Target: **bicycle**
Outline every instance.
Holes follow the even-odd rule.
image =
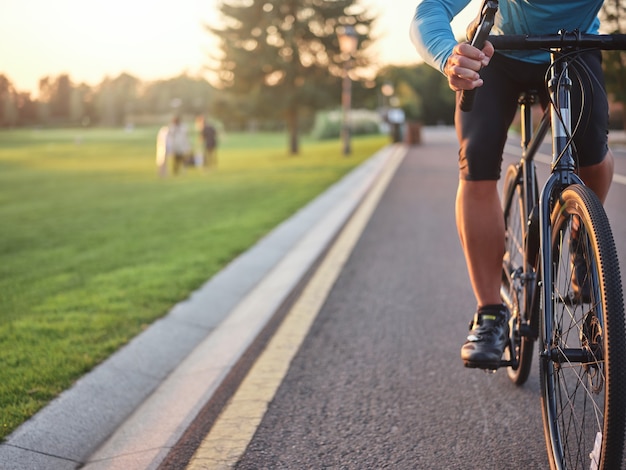
[[[621,468],[626,433],[626,333],[623,296],[617,254],[608,219],[600,201],[576,174],[575,152],[572,137],[580,120],[573,121],[569,107],[571,79],[568,68],[582,49],[626,49],[626,35],[586,35],[577,32],[535,36],[489,36],[498,1],[488,0],[483,5],[471,44],[481,48],[488,39],[496,50],[550,50],[551,61],[547,81],[550,101],[537,127],[533,129],[531,108],[536,91],[530,89],[519,98],[522,156],[519,162],[509,166],[505,174],[502,196],[506,232],[502,274],[501,296],[511,313],[509,342],[500,365],[507,368],[510,379],[519,386],[525,383],[530,373],[534,344],[538,340],[543,426],[551,469],[587,468],[604,470]],[[552,133],[553,154],[550,175],[539,192],[534,157],[550,129]],[[460,100],[465,111],[471,107],[471,93]]]

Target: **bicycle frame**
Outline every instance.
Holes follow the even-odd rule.
[[[543,290],[544,298],[551,298],[552,275],[550,262],[539,263],[539,260],[550,260],[552,256],[550,218],[555,199],[566,186],[583,182],[575,172],[576,168],[571,146],[571,115],[570,102],[571,82],[568,72],[568,61],[557,56],[560,51],[554,50],[551,55],[552,60],[551,75],[549,83],[550,101],[535,131],[533,129],[531,106],[534,102],[532,91],[521,96],[520,101],[522,158],[519,165],[517,178],[524,181],[524,213],[529,215],[528,226],[528,237],[525,249],[525,265],[533,267],[534,271],[524,273],[524,279],[527,290],[532,284],[532,311],[537,312],[536,307],[540,291],[537,287]],[[537,185],[534,159],[550,128],[552,132],[552,152],[551,173],[544,185],[541,194],[537,194]],[[521,333],[538,337],[538,320],[533,318],[530,326],[532,330]],[[539,236],[539,243],[533,243],[531,237]],[[550,320],[552,311],[543,313]],[[545,308],[551,309],[550,303],[546,301]]]
[[[552,298],[552,284],[553,280],[551,215],[560,193],[569,185],[583,182],[575,172],[576,167],[571,146],[571,112],[570,105],[571,81],[569,77],[567,60],[558,56],[559,50],[554,50],[551,54],[551,74],[548,86],[550,98],[549,103],[535,132],[533,127],[531,106],[534,102],[535,94],[531,89],[520,97],[521,135],[522,157],[518,165],[516,180],[522,181],[523,195],[523,214],[528,217],[527,235],[524,247],[523,295],[526,301],[530,300],[530,307],[526,303],[527,315],[520,327],[520,335],[536,339],[539,335],[540,300]],[[534,158],[544,140],[549,129],[552,129],[552,150],[551,173],[544,185],[541,194],[537,194],[537,184]],[[543,338],[549,338],[553,327],[553,319],[554,311],[552,301],[542,302]],[[541,344],[539,353],[543,360],[551,356],[550,344]],[[506,211],[510,210],[515,186],[512,186],[513,193],[505,195],[507,200]],[[517,358],[510,361],[502,361],[502,366],[518,367]],[[557,432],[554,423],[550,423],[551,433]]]

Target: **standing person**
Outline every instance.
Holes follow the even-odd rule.
[[[158,172],[161,177],[165,177],[167,174],[167,167],[168,147],[167,149],[168,142],[169,126],[162,126],[159,130],[157,135],[156,150],[156,161]]]
[[[204,116],[198,116],[196,123],[196,128],[199,130],[202,149],[203,164],[205,168],[211,168],[217,166],[216,150],[217,146],[217,133],[215,127],[210,122],[206,120]]]
[[[173,173],[178,174],[181,168],[185,163],[185,159],[190,155],[191,147],[188,138],[186,127],[182,124],[179,116],[174,116],[168,128],[167,143],[167,154],[173,156]]]
[[[504,249],[504,220],[497,189],[507,132],[516,112],[519,93],[531,88],[539,90],[542,105],[547,106],[544,78],[549,60],[548,52],[496,52],[488,41],[481,51],[465,42],[457,43],[449,23],[471,0],[423,0],[418,5],[410,28],[411,38],[418,52],[427,63],[439,70],[446,76],[451,89],[457,92],[455,125],[460,146],[459,155],[460,174],[456,200],[456,221],[472,287],[477,301],[477,309],[470,327],[470,334],[461,349],[461,358],[467,367],[493,368],[498,365],[507,342],[509,312],[500,299],[501,266]],[[613,157],[608,148],[608,105],[604,91],[589,91],[604,86],[600,52],[584,52],[572,66],[578,70],[581,80],[574,80],[572,95],[572,108],[575,113],[581,108],[580,81],[594,99],[584,103],[584,120],[574,138],[579,160],[579,175],[603,202],[607,196],[613,173]],[[598,13],[603,0],[508,0],[500,3],[491,34],[553,34],[562,29],[597,34],[599,27]],[[471,112],[462,112],[459,107],[460,90],[478,89]]]

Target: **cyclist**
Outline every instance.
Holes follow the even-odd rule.
[[[445,75],[451,89],[457,92],[455,123],[459,145],[459,181],[456,199],[456,215],[457,227],[478,309],[470,325],[470,333],[461,350],[461,358],[467,367],[497,368],[508,340],[508,323],[509,313],[500,298],[502,259],[504,251],[504,220],[497,189],[503,151],[508,131],[516,112],[520,93],[530,88],[538,91],[542,105],[548,105],[544,81],[549,61],[548,51],[515,51],[498,53],[488,41],[481,51],[464,42],[457,43],[449,23],[471,0],[423,0],[418,4],[410,29],[411,39],[422,58]],[[608,104],[605,95],[600,52],[595,51],[582,54],[572,67],[580,73],[569,72],[573,79],[572,100],[573,115],[578,115],[581,105],[580,80],[593,99],[584,103],[584,118],[574,138],[578,156],[579,175],[603,202],[608,192],[613,173],[613,157],[608,148]],[[603,2],[599,0],[501,0],[491,34],[551,34],[563,30],[597,34],[600,22],[597,16]],[[478,89],[471,112],[462,112],[459,107],[460,90]]]

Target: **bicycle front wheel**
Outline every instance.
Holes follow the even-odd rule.
[[[582,185],[572,185],[563,191],[551,217],[552,241],[552,256],[550,261],[552,276],[551,298],[544,299],[541,332],[542,353],[540,363],[543,421],[550,462],[552,469],[598,469],[605,470],[621,468],[626,424],[626,338],[623,300],[618,259],[608,220],[601,204],[593,192]]]

